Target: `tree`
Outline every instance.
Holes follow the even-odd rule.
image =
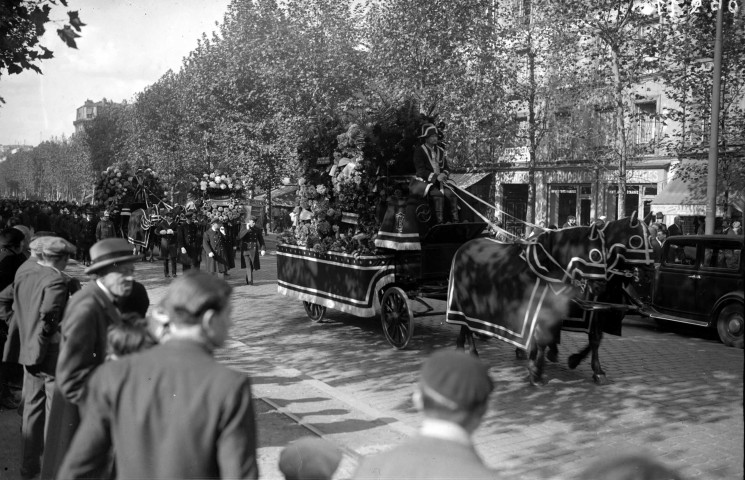
[[[42,72],[37,63],[53,57],[53,51],[40,43],[41,38],[46,30],[45,25],[51,21],[55,23],[62,23],[62,28],[57,30],[58,35],[69,48],[77,48],[75,38],[81,37],[78,33],[84,25],[81,21],[77,11],[67,11],[68,22],[58,22],[50,19],[52,7],[58,5],[58,0],[4,0],[0,6],[0,36],[3,40],[0,44],[0,77],[4,74],[17,74],[30,69],[40,74]],[[59,4],[67,7],[67,0],[59,0]],[[1,96],[0,103],[5,103]]]

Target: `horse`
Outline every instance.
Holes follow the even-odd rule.
[[[448,285],[447,322],[462,325],[456,347],[461,348],[469,341],[471,354],[477,354],[471,333],[498,338],[528,352],[528,368],[530,384],[536,385],[541,383],[545,356],[554,361],[563,320],[573,304],[597,306],[601,302],[618,302],[619,282],[627,278],[626,268],[635,262],[646,262],[651,254],[644,224],[638,221],[635,212],[631,217],[612,222],[545,232],[529,242],[506,243],[488,239],[476,239],[463,245],[455,254]],[[576,367],[589,352],[593,353],[593,379],[599,383],[604,376],[597,354],[602,334],[602,321],[590,321],[588,332],[591,344],[577,356],[570,357],[570,366]],[[589,320],[596,320],[607,312],[592,311]]]

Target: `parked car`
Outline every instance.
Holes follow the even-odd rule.
[[[745,335],[744,300],[744,290],[745,260],[742,254],[745,239],[741,236],[719,235],[670,236],[663,245],[661,264],[656,265],[647,292],[639,287],[641,303],[639,310],[642,315],[659,320],[683,323],[716,329],[721,341],[728,346],[743,348]]]

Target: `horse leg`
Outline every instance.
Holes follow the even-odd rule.
[[[581,350],[581,351],[569,356],[567,363],[570,369],[575,369],[585,358],[589,354],[591,350],[591,346],[589,343],[588,345]]]
[[[601,366],[599,359],[599,347],[602,340],[603,334],[602,330],[595,325],[591,332],[590,339],[590,344],[592,351],[591,365],[593,372],[593,381],[597,384],[603,384],[607,383],[606,375]]]
[[[558,361],[558,346],[556,342],[551,342],[548,346],[548,350],[546,353],[546,359],[553,363],[557,363]]]
[[[530,347],[528,355],[528,379],[531,385],[535,386],[539,386],[543,384],[543,370],[545,362],[544,355],[545,345],[539,345],[534,340]]]
[[[456,340],[456,350],[464,350],[466,342],[469,346],[467,352],[474,356],[478,357],[478,352],[476,348],[473,334],[467,326],[462,325],[458,336]]]

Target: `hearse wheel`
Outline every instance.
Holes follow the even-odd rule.
[[[718,315],[716,324],[718,333],[721,340],[725,345],[742,349],[744,345],[745,333],[745,320],[743,312],[743,304],[737,303],[730,303],[722,308]]]
[[[320,305],[306,301],[303,301],[303,305],[305,309],[307,315],[311,321],[315,323],[320,322],[323,318],[325,314],[326,310],[325,306]]]
[[[384,334],[388,342],[396,349],[404,349],[408,344],[412,336],[414,327],[414,318],[409,306],[407,294],[400,287],[391,287],[385,293],[381,301],[381,322]]]

